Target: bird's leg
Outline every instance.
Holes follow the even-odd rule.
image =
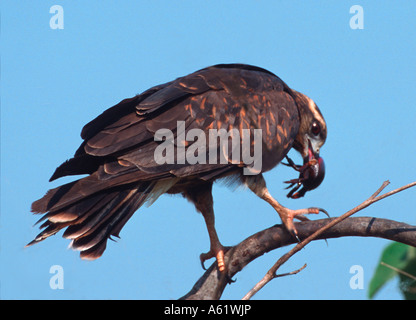
[[[328,215],[324,209],[313,207],[304,209],[300,209],[296,210],[289,209],[283,206],[276,200],[271,196],[266,186],[265,180],[261,174],[254,176],[244,176],[244,181],[247,186],[258,196],[262,199],[266,201],[276,210],[280,217],[287,230],[299,241],[296,229],[294,225],[293,220],[295,218],[302,221],[309,220],[303,214],[318,214],[319,212],[323,212]]]
[[[214,215],[213,210],[208,210],[206,211],[201,211],[202,214],[205,220],[210,240],[210,251],[206,253],[201,253],[200,258],[201,264],[204,270],[205,269],[204,262],[209,259],[214,257],[217,259],[217,263],[219,271],[221,272],[225,270],[225,264],[224,260],[225,248],[220,242],[215,228],[215,219]]]
[[[281,162],[281,164],[292,168],[296,170],[297,171],[299,171],[301,166],[295,164],[293,160],[286,155],[285,157],[288,162],[288,163]]]
[[[212,188],[212,183],[207,183],[197,187],[187,190],[184,196],[194,203],[197,210],[202,213],[206,224],[209,236],[210,242],[210,250],[206,253],[201,254],[200,257],[202,267],[205,269],[204,262],[209,259],[215,257],[217,261],[218,268],[221,273],[225,270],[224,254],[229,249],[225,247],[220,243],[215,227],[215,219],[213,207]]]

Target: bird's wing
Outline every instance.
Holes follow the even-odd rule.
[[[208,138],[210,129],[237,130],[239,134],[245,129],[262,129],[262,147],[263,171],[270,169],[280,161],[291,147],[299,127],[299,114],[289,88],[278,77],[260,68],[242,65],[222,65],[203,69],[192,74],[150,89],[140,95],[123,101],[109,109],[85,126],[81,135],[84,140],[74,157],[57,168],[51,180],[64,176],[87,173],[89,176],[51,190],[42,198],[32,204],[32,212],[46,213],[40,220],[44,229],[30,244],[39,242],[66,227],[64,237],[72,239],[72,247],[81,251],[82,258],[95,259],[105,250],[107,238],[117,236],[124,225],[136,210],[146,201],[153,201],[180,180],[188,178],[215,179],[233,170],[241,170],[241,163],[236,163],[230,148],[229,160],[222,164],[218,159],[212,163],[194,163],[176,156],[174,163],[159,164],[155,160],[155,150],[163,141],[155,141],[155,135],[161,128],[173,131],[176,145],[184,142],[186,151],[193,147],[196,142],[178,140],[181,136],[177,129],[178,122],[182,123],[184,133],[196,128]],[[204,158],[209,158],[209,153],[203,153]],[[250,149],[254,146],[251,140]],[[220,151],[215,154],[220,157]]]
[[[232,154],[227,154],[230,162],[226,164],[209,160],[208,151],[205,157],[207,164],[190,164],[185,160],[184,164],[175,154],[175,163],[162,165],[155,161],[155,150],[161,142],[154,139],[155,133],[161,129],[167,129],[173,132],[176,145],[185,146],[187,151],[192,145],[194,141],[176,141],[182,137],[177,130],[180,121],[186,134],[192,129],[200,129],[208,139],[210,129],[216,130],[224,129],[228,132],[236,128],[242,138],[243,129],[262,129],[263,152],[266,156],[263,167],[269,169],[277,164],[289,150],[296,135],[299,125],[299,117],[296,105],[290,94],[290,90],[281,79],[261,69],[248,69],[237,64],[232,67],[227,65],[207,68],[163,85],[153,88],[134,98],[125,100],[118,105],[108,110],[84,127],[82,134],[84,142],[74,157],[92,157],[97,161],[103,161],[100,165],[103,179],[106,173],[113,177],[139,169],[144,172],[157,174],[169,172],[177,177],[205,173],[209,176],[212,171],[222,170],[226,167],[236,166],[232,162]],[[54,176],[57,177],[61,175],[58,169]],[[242,159],[236,155],[235,159]],[[216,153],[220,158],[220,152]],[[145,178],[151,178],[150,174]]]

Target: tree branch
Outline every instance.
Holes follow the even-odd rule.
[[[312,240],[335,238],[348,236],[377,237],[404,243],[416,247],[416,226],[411,226],[407,224],[385,219],[381,219],[372,217],[346,218],[355,213],[384,198],[416,185],[415,182],[379,196],[378,195],[389,182],[385,182],[371,197],[358,206],[338,218],[334,218],[300,222],[295,224],[299,237],[304,240],[279,260],[269,274],[270,279],[262,280],[262,286],[276,276],[275,271],[294,254]],[[225,256],[225,261],[228,268],[228,277],[218,271],[215,261],[211,266],[197,282],[188,294],[180,299],[219,299],[230,279],[252,261],[267,252],[296,242],[292,235],[281,225],[276,225],[253,235],[230,249]],[[258,291],[261,287],[257,291],[253,291],[251,295]]]
[[[344,220],[352,215],[368,206],[377,201],[377,197],[386,186],[391,182],[385,181],[376,192],[365,201],[359,205],[337,218],[333,220],[329,223],[316,231],[299,243],[287,253],[280,258],[269,270],[260,282],[255,285],[243,298],[243,300],[248,300],[263,287],[269,282],[276,277],[276,272],[280,266],[286,262],[295,254],[303,248],[309,243],[315,239],[321,234],[330,228]],[[398,188],[396,191],[397,192],[401,191]]]

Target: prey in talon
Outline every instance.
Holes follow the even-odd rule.
[[[323,158],[319,156],[319,154],[313,146],[310,139],[308,139],[308,147],[307,154],[303,159],[303,165],[296,165],[288,155],[285,156],[287,163],[281,162],[282,164],[294,168],[299,174],[300,177],[283,182],[289,184],[289,185],[286,189],[292,188],[287,195],[288,198],[297,199],[303,197],[305,193],[318,187],[322,182],[325,176],[325,166]],[[322,212],[329,217],[329,215],[327,211],[321,208],[308,208],[306,213],[316,213]],[[312,126],[311,132],[319,132],[320,130],[314,122]],[[298,215],[294,217],[299,220],[309,220],[301,214]],[[293,230],[289,229],[299,242],[300,240],[293,226]]]
[[[300,198],[304,196],[306,192],[314,189],[318,187],[322,182],[325,176],[325,166],[323,158],[319,157],[319,155],[314,154],[310,145],[310,141],[309,140],[308,157],[304,159],[304,164],[301,166],[295,164],[286,154],[286,159],[289,163],[282,163],[282,164],[293,168],[299,172],[299,176],[300,177],[283,182],[290,184],[286,189],[292,188],[286,197],[295,199]],[[296,192],[301,186],[300,191]]]

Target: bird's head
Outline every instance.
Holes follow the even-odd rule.
[[[323,180],[325,175],[325,168],[323,159],[319,155],[321,148],[325,142],[327,135],[327,128],[326,123],[319,109],[313,100],[303,94],[293,90],[292,89],[294,98],[298,107],[300,118],[300,127],[294,143],[292,147],[301,154],[303,159],[303,166],[295,166],[300,173],[299,179],[291,180],[292,185],[298,185],[287,196],[295,199],[301,197],[308,191],[317,188]],[[293,194],[300,186],[304,187],[298,192]]]

